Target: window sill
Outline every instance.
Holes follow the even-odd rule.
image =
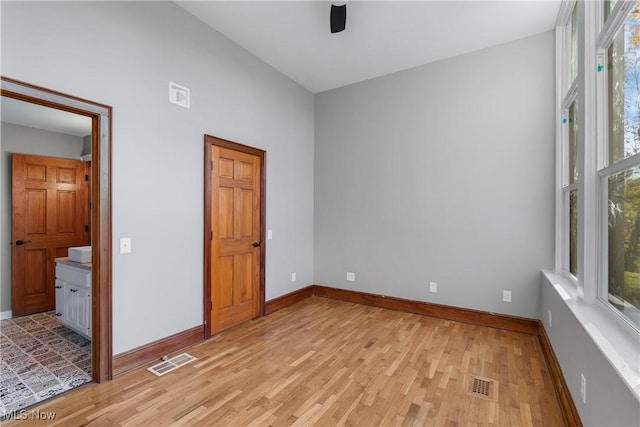
[[[585,304],[578,294],[577,285],[564,276],[548,271],[543,271],[544,277],[553,287],[602,353],[620,377],[640,402],[640,335],[626,325],[602,302],[597,302],[593,304]],[[546,328],[549,328],[548,319],[542,320]]]

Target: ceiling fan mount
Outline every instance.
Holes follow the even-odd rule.
[[[346,2],[339,5],[331,4],[330,23],[331,33],[335,33],[340,32],[345,30],[346,24]]]

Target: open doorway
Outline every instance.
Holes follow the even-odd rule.
[[[31,109],[36,105],[45,116],[74,117],[85,124],[84,130],[80,130],[80,140],[73,143],[74,157],[81,157],[86,161],[93,160],[90,167],[77,166],[87,173],[78,174],[77,179],[86,180],[90,188],[83,202],[91,205],[88,216],[79,220],[86,224],[77,224],[67,219],[65,227],[86,230],[86,240],[77,240],[88,244],[93,249],[89,260],[90,270],[87,282],[87,309],[91,321],[90,328],[85,331],[84,337],[68,334],[72,342],[85,346],[92,356],[86,371],[91,373],[89,380],[100,382],[111,379],[112,350],[111,341],[111,293],[110,166],[110,107],[88,101],[7,78],[2,77],[3,123],[8,116],[13,123],[5,125],[15,131],[34,132],[28,122],[21,122],[3,109],[7,105],[18,105],[22,108]],[[2,152],[3,156],[3,174],[0,180],[2,191],[2,245],[12,250],[2,250],[2,317],[8,317],[12,314],[7,308],[7,289],[11,289],[11,254],[17,249],[27,245],[28,240],[15,236],[6,227],[16,218],[4,218],[11,211],[10,198],[6,196],[7,188],[12,188],[7,181],[6,166],[8,152],[41,151],[35,154],[47,154],[51,157],[70,157],[57,155],[39,147],[42,143],[35,142],[33,147],[27,149],[27,143],[23,141],[19,150],[9,146],[3,130]],[[52,337],[51,332],[46,330],[48,326],[57,327],[56,310],[49,311],[45,303],[43,312],[32,315],[38,318],[28,319],[28,315],[20,319],[24,326],[43,336]],[[30,349],[32,353],[51,356],[46,348],[34,349],[43,343],[32,335],[18,342],[18,349]],[[48,277],[46,293],[56,292],[53,288],[60,283]],[[47,397],[46,381],[28,388],[42,389],[41,397]],[[70,168],[60,168],[62,181],[70,181]],[[72,192],[66,191],[57,196],[63,202],[73,199]],[[40,123],[37,133],[48,132],[50,136],[62,132],[53,132]],[[47,167],[34,167],[30,170],[36,175]],[[63,254],[59,251],[54,256],[61,259]],[[60,343],[60,337],[55,337],[52,342]],[[55,267],[49,264],[49,271],[55,271]],[[38,190],[33,193],[43,195],[43,191]],[[56,263],[44,259],[43,263]],[[9,253],[9,261],[5,254]],[[67,331],[64,327],[59,331]]]

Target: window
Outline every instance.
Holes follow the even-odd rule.
[[[576,278],[578,274],[578,212],[579,198],[578,187],[580,182],[579,153],[580,148],[579,135],[579,114],[577,82],[579,70],[578,29],[578,11],[577,2],[574,2],[566,19],[566,27],[563,33],[565,47],[562,64],[563,70],[562,75],[566,77],[560,85],[564,90],[562,94],[562,134],[561,138],[562,152],[562,171],[561,186],[562,190],[561,213],[563,228],[561,247],[562,255],[562,270]]]
[[[578,194],[577,187],[579,175],[578,166],[578,110],[577,101],[573,100],[567,112],[567,120],[565,124],[568,128],[566,138],[568,157],[566,162],[567,176],[565,177],[567,184],[563,189],[565,196],[565,201],[568,205],[565,211],[565,215],[568,216],[568,230],[567,241],[565,246],[568,257],[568,261],[566,267],[571,275],[577,278],[578,236]]]
[[[604,3],[604,17],[605,21],[607,20],[610,15],[612,10],[616,3],[616,0],[605,0]]]
[[[578,32],[577,9],[577,5],[574,5],[571,15],[570,27],[569,28],[570,35],[569,39],[570,41],[570,81],[572,82],[576,79],[578,72]]]
[[[558,20],[557,45],[559,54],[557,96],[559,110],[557,170],[557,243],[556,270],[576,282],[579,298],[586,304],[602,304],[613,318],[623,321],[627,328],[640,332],[640,2],[636,0],[574,1],[567,0],[563,4]]]
[[[640,221],[640,167],[635,167],[613,175],[608,176],[606,180],[608,193],[607,200],[608,213],[607,218],[607,276],[606,299],[614,308],[618,310],[636,326],[640,326]]]
[[[603,235],[603,261],[599,296],[636,328],[640,327],[640,69],[640,57],[638,48],[640,44],[640,12],[636,3],[629,11],[613,7],[603,30],[614,34],[611,39],[606,41],[606,79],[602,78],[599,83],[605,86],[606,99],[597,99],[600,108],[606,104],[606,113],[599,124],[607,129],[601,133],[607,139],[599,142],[604,148],[605,157],[600,163],[604,166],[597,172],[600,178],[601,206],[606,212],[601,215]],[[624,13],[624,19],[615,20],[615,12]]]

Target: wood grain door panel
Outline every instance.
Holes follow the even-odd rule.
[[[90,244],[89,221],[89,185],[86,163],[80,161],[18,154],[12,154],[12,311],[14,315],[24,315],[53,309],[55,305],[55,257],[67,256],[67,248],[74,246],[85,246]],[[16,244],[20,240],[24,241],[22,245]]]
[[[208,318],[211,334],[221,331],[261,315],[264,304],[261,300],[263,283],[262,272],[262,208],[263,157],[231,148],[214,145],[207,145],[210,168],[206,186],[209,190],[207,196],[210,209],[207,214],[211,236],[210,246],[206,248],[206,253],[210,254],[207,268],[209,284],[205,294],[210,296],[210,314]]]

